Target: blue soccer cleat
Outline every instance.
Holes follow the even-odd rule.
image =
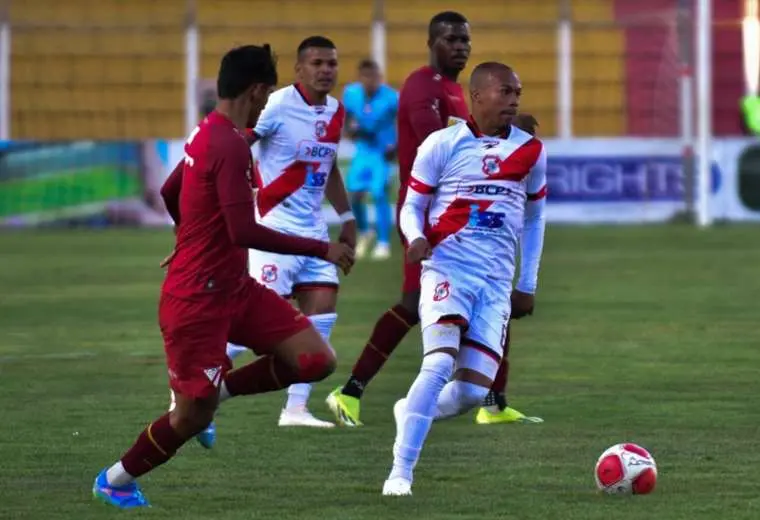
[[[211,422],[208,427],[196,436],[197,440],[201,446],[207,449],[211,449],[214,445],[216,440],[216,430],[215,423]]]
[[[121,509],[128,509],[140,507],[150,507],[149,503],[142,493],[136,482],[133,482],[127,485],[118,487],[112,486],[108,484],[106,476],[107,469],[103,469],[96,478],[93,487],[93,496],[107,504],[114,506]]]

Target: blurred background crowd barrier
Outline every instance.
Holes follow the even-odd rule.
[[[660,221],[685,215],[704,225],[716,219],[760,219],[760,152],[743,124],[739,103],[745,94],[756,94],[760,50],[752,51],[743,24],[758,2],[735,0],[471,0],[465,4],[436,0],[325,0],[315,4],[306,0],[0,0],[0,225],[166,225],[167,219],[156,191],[181,154],[182,139],[214,102],[214,82],[220,56],[233,45],[270,42],[279,56],[281,83],[291,82],[296,45],[307,36],[322,33],[338,45],[341,64],[340,88],[354,80],[357,61],[370,56],[381,64],[388,82],[398,89],[408,73],[427,62],[426,34],[429,17],[442,10],[458,10],[470,19],[473,33],[472,65],[485,60],[505,61],[517,70],[524,85],[523,108],[536,116],[550,152],[550,219],[566,221]],[[350,141],[340,148],[344,163],[352,154]]]

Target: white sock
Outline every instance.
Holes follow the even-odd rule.
[[[489,389],[464,381],[454,380],[446,384],[440,394],[436,407],[436,420],[444,419],[460,415],[479,405],[483,400]]]
[[[312,387],[311,383],[298,383],[290,386],[287,391],[287,397],[285,409],[290,410],[294,410],[306,408]],[[309,316],[309,320],[325,341],[329,344],[331,332],[337,319],[337,313],[326,313]]]
[[[227,343],[226,353],[229,359],[233,360],[247,350],[249,350],[245,347],[241,346],[231,343]]]
[[[287,390],[287,398],[285,408],[288,410],[296,410],[305,408],[307,404],[311,391],[312,387],[311,383],[299,383],[290,385]]]
[[[454,359],[448,354],[441,352],[435,352],[424,357],[420,372],[411,387],[407,395],[406,413],[393,449],[394,456],[393,467],[388,479],[400,478],[411,481],[414,467],[419,459],[420,453],[431,426],[436,410],[436,404],[439,395],[452,374],[454,366]]]
[[[119,460],[106,471],[106,479],[109,485],[115,487],[121,487],[129,484],[134,481],[134,478],[126,472],[121,462]]]

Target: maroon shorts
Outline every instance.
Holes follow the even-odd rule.
[[[232,367],[226,353],[226,344],[230,342],[250,348],[256,355],[266,355],[281,342],[311,326],[311,322],[284,299],[271,290],[250,279],[240,291],[230,298],[222,300],[219,296],[201,300],[186,300],[162,293],[159,305],[159,323],[163,337],[171,388],[178,394],[192,398],[204,398],[216,392],[226,371]]]
[[[408,245],[404,237],[400,227],[400,210],[403,203],[403,198],[400,198],[396,208],[396,218],[397,228],[403,248],[403,254],[402,258],[403,266],[403,274],[402,293],[408,293],[419,292],[421,289],[420,280],[422,267],[420,263],[412,264],[406,263],[406,253]]]

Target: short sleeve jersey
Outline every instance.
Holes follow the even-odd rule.
[[[338,145],[344,124],[345,110],[338,100],[328,95],[326,105],[316,105],[310,102],[300,85],[290,85],[275,92],[271,95],[253,131],[258,146],[254,185],[257,190],[256,205],[261,224],[271,228],[303,235],[314,229],[320,235],[325,225],[321,210],[327,180],[337,158]]]

